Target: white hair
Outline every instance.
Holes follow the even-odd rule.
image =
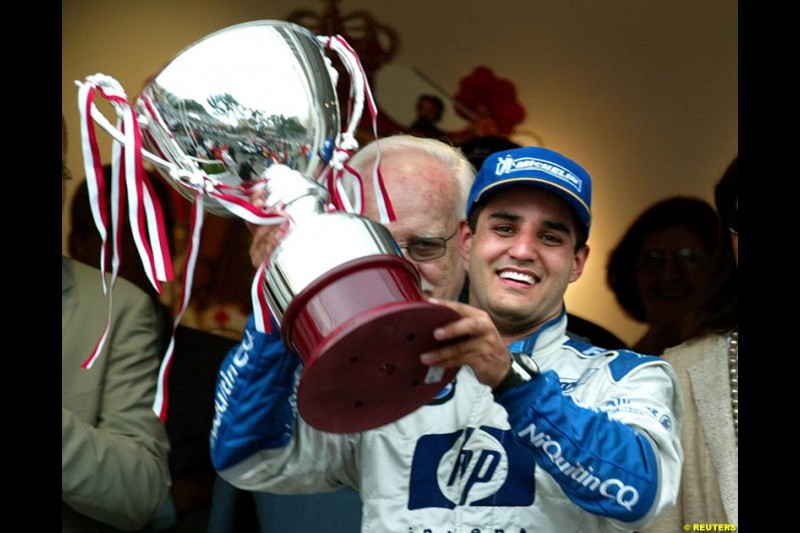
[[[380,149],[381,158],[392,155],[400,155],[417,154],[429,157],[437,161],[445,168],[449,169],[449,175],[455,182],[459,193],[458,204],[460,208],[459,218],[464,218],[466,214],[466,206],[470,190],[475,178],[475,169],[460,149],[435,139],[419,137],[403,134],[399,134],[386,137],[370,142],[360,149],[349,159],[348,164],[365,179],[371,176],[376,158]]]

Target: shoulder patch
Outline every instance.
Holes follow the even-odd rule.
[[[610,362],[608,367],[612,377],[616,381],[620,380],[634,369],[647,363],[663,361],[661,357],[650,355],[644,355],[628,350],[618,350],[618,355]]]

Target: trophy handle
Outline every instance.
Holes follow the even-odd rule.
[[[322,45],[336,52],[350,75],[351,84],[350,97],[353,103],[348,125],[343,133],[338,147],[344,151],[354,150],[358,148],[358,143],[355,137],[355,132],[360,122],[363,111],[365,94],[368,96],[371,110],[375,107],[364,70],[354,49],[339,35],[317,37]],[[329,70],[329,74],[335,85],[338,76],[336,71],[330,63],[326,62]],[[334,164],[341,168],[342,161],[334,159]],[[373,111],[373,120],[375,115]]]
[[[354,210],[343,191],[342,182],[345,162],[349,159],[352,151],[358,148],[355,132],[360,122],[363,110],[365,97],[370,110],[374,135],[377,140],[377,108],[364,70],[356,52],[340,35],[326,37],[318,36],[319,41],[326,47],[335,51],[340,57],[351,79],[350,97],[353,105],[348,126],[342,134],[331,158],[330,167],[334,170],[329,177],[328,189],[335,205],[344,211],[352,213]],[[380,160],[380,154],[376,160],[372,178],[380,221],[384,224],[394,222],[396,218],[381,176],[377,170]],[[337,79],[336,71],[328,63],[332,81]],[[358,198],[355,205],[363,206],[363,198]],[[358,195],[362,194],[359,188]]]

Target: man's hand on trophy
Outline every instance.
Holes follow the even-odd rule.
[[[280,224],[273,224],[261,225],[245,220],[245,224],[253,236],[249,251],[253,267],[257,269],[268,259],[284,237],[289,228],[289,224],[287,220]],[[253,206],[262,210],[266,210],[266,192],[262,187],[253,191],[250,197],[250,200]]]
[[[461,318],[434,330],[433,334],[436,339],[446,344],[420,355],[420,359],[423,364],[443,368],[458,368],[465,365],[470,366],[479,381],[493,389],[499,385],[508,373],[511,363],[508,350],[496,327],[486,312],[464,303],[428,298],[428,302],[451,308],[460,314]]]
[[[283,239],[289,229],[290,225],[287,220],[281,224],[258,225],[247,222],[247,225],[252,234],[252,240],[249,251],[252,264],[256,269],[266,262]]]

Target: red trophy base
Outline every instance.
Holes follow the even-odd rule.
[[[430,369],[419,361],[419,354],[443,344],[434,339],[432,333],[435,328],[458,319],[460,315],[451,309],[426,302],[418,288],[417,273],[407,261],[391,255],[376,255],[348,262],[331,270],[298,293],[288,307],[282,322],[283,339],[303,358],[305,366],[297,392],[298,408],[303,420],[317,429],[333,433],[349,433],[369,430],[395,421],[432,400],[455,376],[457,369],[445,369],[437,381],[424,383]]]

